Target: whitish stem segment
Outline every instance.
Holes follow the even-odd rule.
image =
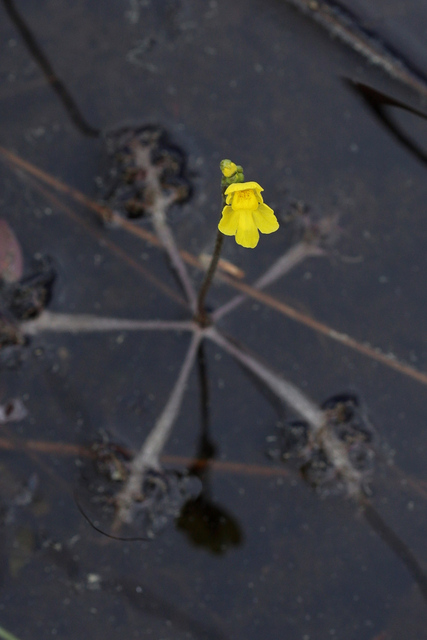
[[[194,363],[203,333],[196,330],[193,337],[178,377],[164,409],[140,450],[131,463],[130,474],[123,489],[116,498],[117,511],[116,516],[116,527],[121,523],[130,522],[133,503],[141,498],[141,490],[144,474],[149,469],[160,469],[159,457],[169,437],[180,410],[188,379]]]
[[[153,223],[155,230],[165,249],[168,254],[170,261],[178,276],[183,288],[193,313],[197,310],[197,299],[195,290],[188,274],[186,266],[182,259],[179,251],[176,245],[174,237],[166,221],[165,211],[161,201],[152,207]]]
[[[349,496],[359,498],[363,493],[363,477],[352,465],[348,457],[348,453],[344,443],[336,435],[333,430],[328,424],[325,412],[292,383],[286,380],[260,362],[255,358],[222,336],[215,328],[211,327],[205,331],[205,335],[231,355],[239,362],[260,379],[276,396],[289,406],[302,418],[306,421],[310,429],[310,435],[313,442],[318,444],[325,452],[336,472],[345,482]]]
[[[273,264],[252,286],[256,289],[261,290],[268,286],[290,271],[296,266],[303,262],[306,258],[320,256],[324,256],[325,252],[316,244],[301,241],[292,247]],[[239,294],[213,312],[212,319],[215,322],[235,309],[247,299],[246,294]]]
[[[295,385],[281,377],[249,354],[228,340],[215,329],[212,327],[205,331],[205,336],[221,347],[254,374],[270,388],[278,398],[293,408],[302,418],[308,422],[312,429],[316,431],[320,430],[324,423],[324,417],[323,413],[318,406],[300,391]]]
[[[193,331],[196,325],[190,321],[171,321],[155,320],[145,321],[104,317],[100,317],[84,314],[80,315],[76,314],[63,314],[44,311],[37,319],[24,322],[19,326],[25,335],[35,335],[42,332],[61,332],[68,333],[123,331]]]
[[[137,165],[143,168],[146,172],[147,200],[151,202],[150,211],[154,228],[167,254],[183,288],[193,313],[195,313],[196,309],[197,298],[193,284],[188,274],[186,266],[183,261],[176,245],[174,237],[166,221],[166,211],[174,201],[174,196],[164,196],[159,180],[161,169],[152,164],[150,155],[151,151],[149,147],[144,147],[135,145],[134,149]]]

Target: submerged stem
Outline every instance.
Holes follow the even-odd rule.
[[[212,327],[205,331],[205,335],[231,355],[245,367],[259,378],[280,399],[291,406],[302,418],[308,422],[313,431],[319,431],[324,423],[324,418],[323,413],[317,405],[300,391],[294,384],[286,380],[262,363],[250,354],[231,342],[216,330]]]
[[[205,335],[221,347],[261,380],[277,397],[292,408],[309,426],[311,439],[319,444],[326,454],[336,472],[345,482],[349,496],[357,498],[363,495],[362,486],[362,474],[352,466],[344,443],[340,440],[328,424],[324,411],[292,383],[285,379],[238,346],[234,344],[222,335],[215,328],[211,327],[205,331]]]
[[[42,332],[61,332],[68,333],[123,331],[193,331],[195,327],[194,323],[189,321],[137,320],[103,317],[99,317],[87,314],[64,314],[44,311],[37,319],[23,322],[20,327],[24,335],[35,335]]]
[[[186,266],[181,256],[176,244],[175,239],[167,223],[164,209],[160,206],[152,208],[152,219],[155,230],[167,254],[183,288],[192,311],[196,312],[196,294],[191,280],[189,277]]]
[[[124,487],[116,499],[117,510],[116,523],[130,522],[131,518],[130,512],[133,502],[140,497],[144,473],[149,469],[160,469],[160,455],[169,437],[180,410],[188,379],[192,369],[203,334],[200,330],[195,330],[191,343],[178,377],[167,402],[155,425],[131,464],[129,477]]]
[[[367,522],[375,532],[388,546],[403,563],[409,571],[419,588],[424,599],[427,600],[427,576],[420,563],[410,549],[385,521],[367,498],[361,497],[360,504],[363,510],[362,512]]]

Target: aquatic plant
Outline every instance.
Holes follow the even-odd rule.
[[[2,446],[31,451],[32,446],[78,456],[80,478],[75,496],[82,513],[99,532],[128,540],[154,537],[172,518],[191,541],[219,555],[244,539],[236,519],[215,501],[209,486],[209,469],[232,468],[231,461],[215,460],[215,451],[205,423],[195,459],[185,460],[165,458],[166,445],[177,422],[191,371],[203,361],[203,344],[208,341],[227,352],[250,373],[247,394],[251,383],[268,391],[282,411],[279,428],[268,439],[273,463],[266,464],[257,472],[284,475],[283,463],[297,470],[306,483],[322,496],[338,492],[351,498],[371,526],[406,565],[426,597],[427,591],[425,575],[413,555],[377,514],[370,499],[371,485],[376,476],[380,439],[369,421],[365,407],[356,393],[335,393],[323,403],[314,402],[308,395],[242,344],[224,333],[221,320],[250,298],[283,314],[336,342],[425,384],[425,373],[318,321],[263,290],[307,258],[330,255],[332,239],[338,237],[337,216],[330,215],[314,222],[302,202],[296,204],[293,219],[300,235],[298,241],[252,284],[229,275],[242,275],[240,265],[220,261],[223,234],[234,236],[241,247],[256,248],[260,233],[272,233],[278,226],[272,210],[263,203],[259,183],[245,182],[243,168],[230,160],[221,162],[223,202],[222,216],[212,258],[193,255],[181,249],[182,237],[177,242],[170,226],[170,206],[190,199],[193,186],[184,169],[184,155],[160,126],[127,127],[102,133],[87,124],[51,66],[37,52],[32,41],[33,54],[52,87],[68,106],[70,117],[82,133],[103,139],[110,151],[110,179],[98,203],[3,148],[2,159],[18,170],[25,181],[84,228],[181,305],[185,315],[150,319],[103,317],[86,314],[55,313],[48,310],[55,273],[55,262],[39,261],[24,275],[22,261],[16,253],[16,243],[3,223],[0,227],[8,236],[8,257],[3,264],[1,340],[4,354],[18,354],[13,367],[37,334],[59,332],[79,334],[90,332],[142,332],[141,344],[150,340],[145,332],[174,332],[181,342],[190,341],[175,383],[153,423],[144,422],[142,431],[149,434],[137,452],[126,449],[117,436],[125,422],[117,421],[115,438],[101,429],[90,443],[80,447],[62,443],[20,442],[18,438],[4,438]],[[334,3],[287,0],[305,10],[330,31],[397,78],[425,95],[425,84],[395,58],[391,49],[367,37],[352,16],[341,12]],[[156,271],[149,273],[112,239],[116,228],[165,251],[179,283],[179,288],[168,286]],[[422,115],[415,110],[361,83],[350,83],[377,117],[392,130],[393,122],[387,109],[391,105]],[[84,205],[99,217],[101,227],[80,218],[53,194],[52,189]],[[27,411],[19,398],[0,405],[0,423],[22,419]],[[237,293],[216,309],[208,302],[211,282],[231,288]],[[260,250],[284,236],[282,228],[273,240],[263,239]],[[100,507],[107,516],[101,523],[92,517]],[[236,464],[235,468],[255,471],[255,466]],[[248,252],[255,265],[262,253]],[[268,332],[268,322],[258,327],[260,332]],[[130,525],[137,536],[129,535],[125,525]],[[208,222],[214,232],[217,220],[212,218]],[[82,488],[87,489],[87,502],[82,501]],[[186,428],[193,430],[195,421],[189,420]],[[199,287],[199,275],[205,271],[205,277]],[[261,173],[254,178],[265,180]]]

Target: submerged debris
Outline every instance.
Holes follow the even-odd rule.
[[[89,465],[86,458],[81,460],[82,471],[79,491],[77,496],[81,507],[90,521],[95,522],[108,536],[115,521],[116,509],[116,497],[128,478],[132,456],[126,448],[116,443],[111,442],[105,439],[95,442],[90,448],[92,459]],[[201,490],[201,482],[186,471],[180,471],[173,469],[150,469],[144,473],[140,494],[132,509],[133,518],[131,523],[126,525],[126,534],[132,527],[132,536],[136,533],[142,538],[152,538],[172,520],[179,517],[184,504],[197,498]]]
[[[25,339],[19,328],[19,322],[35,318],[41,313],[51,300],[52,288],[56,275],[52,260],[47,256],[38,255],[34,258],[30,273],[17,281],[11,281],[0,277],[0,347],[12,345],[21,345],[25,343]]]
[[[18,282],[11,285],[4,283],[0,283],[0,293],[3,303],[13,318],[18,321],[23,321],[37,317],[50,301],[52,292],[52,288],[56,275],[51,257],[39,255],[34,258],[30,273]]]
[[[101,198],[114,210],[129,218],[139,218],[149,212],[152,205],[153,195],[150,187],[151,177],[154,173],[158,179],[164,194],[168,196],[171,202],[181,203],[187,200],[191,193],[191,187],[187,176],[185,155],[179,147],[171,143],[167,134],[163,128],[151,125],[136,127],[125,127],[111,132],[106,135],[107,148],[110,158],[111,167],[106,178],[103,182],[104,193]]]

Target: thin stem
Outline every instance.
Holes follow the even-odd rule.
[[[46,55],[45,55],[25,21],[21,15],[16,9],[15,4],[12,0],[3,0],[4,7],[10,18],[21,35],[28,50],[44,74],[45,78],[57,95],[68,113],[69,117],[81,132],[85,135],[97,138],[100,134],[100,130],[89,125],[65,85],[56,74]]]
[[[418,560],[405,543],[399,537],[387,524],[382,518],[368,499],[363,498],[359,501],[363,510],[363,514],[366,520],[375,532],[388,546],[404,564],[417,584],[424,599],[427,600],[427,576]]]
[[[171,262],[173,268],[186,295],[189,304],[193,313],[196,311],[196,293],[191,280],[188,274],[186,266],[177,247],[174,237],[167,223],[166,216],[166,212],[168,208],[176,200],[174,195],[165,196],[160,183],[161,170],[152,163],[150,146],[142,147],[135,142],[133,149],[137,166],[144,170],[147,190],[147,197],[152,203],[150,207],[151,218],[157,235]]]
[[[162,201],[160,201],[157,206],[153,207],[152,212],[153,225],[160,240],[169,257],[169,258],[183,288],[192,311],[194,313],[197,307],[196,294],[193,284],[188,274],[187,269],[178,249],[173,235],[166,221],[166,217],[164,207],[162,207]]]
[[[319,431],[322,427],[324,423],[324,415],[320,408],[311,400],[306,396],[292,383],[286,380],[267,367],[250,354],[234,344],[217,331],[213,326],[205,330],[205,337],[210,339],[232,356],[250,371],[254,374],[272,390],[274,394],[284,402],[290,405],[302,418],[308,422],[311,428],[315,431]]]
[[[169,437],[180,410],[188,379],[192,369],[203,334],[201,330],[195,330],[192,340],[180,372],[169,398],[153,429],[149,434],[139,452],[132,461],[129,477],[123,489],[116,498],[117,509],[116,524],[131,521],[131,508],[135,500],[139,498],[144,475],[147,469],[160,469],[160,455]]]
[[[190,321],[171,321],[155,320],[145,321],[92,316],[88,315],[52,313],[45,310],[37,319],[29,321],[23,322],[20,327],[22,331],[25,335],[35,335],[41,332],[68,332],[72,333],[93,332],[120,331],[194,331],[195,325]]]
[[[196,320],[204,327],[207,323],[207,317],[205,307],[205,302],[206,296],[211,284],[217,267],[221,252],[224,236],[218,229],[217,233],[214,250],[210,264],[200,288],[197,303],[197,313]]]
[[[290,271],[309,257],[323,256],[326,254],[318,245],[302,241],[292,247],[284,254],[252,285],[254,289],[261,290],[268,286]],[[236,308],[246,300],[248,296],[245,294],[239,294],[223,305],[214,311],[212,315],[213,322],[217,321]]]

